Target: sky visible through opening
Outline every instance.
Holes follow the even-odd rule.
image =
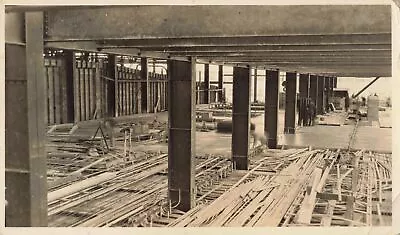
[[[381,99],[385,99],[392,96],[391,92],[392,84],[391,77],[381,77],[373,84],[360,95],[366,97],[369,95],[377,94]],[[347,77],[338,77],[337,88],[345,88],[349,90],[349,95],[357,93],[376,77],[363,78]],[[265,70],[257,70],[258,77],[257,96],[257,100],[264,101],[265,79]],[[218,82],[218,65],[210,65],[210,82]],[[232,67],[228,66],[224,66],[224,82],[232,82],[232,75],[233,71]],[[199,78],[204,81],[204,64],[198,64],[196,68],[197,71],[196,76],[198,82]],[[224,84],[228,101],[232,101],[232,84]],[[253,93],[254,87],[253,78],[252,76],[251,85],[251,101],[253,101]],[[281,84],[285,79],[285,72],[280,72]],[[282,93],[283,89],[282,86],[280,85],[280,90]],[[298,90],[298,84],[297,86],[297,92]]]

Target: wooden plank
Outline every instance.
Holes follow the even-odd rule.
[[[157,85],[158,89],[157,94],[157,106],[159,113],[161,110],[161,101],[162,103],[161,96],[161,87],[162,83],[158,82]]]
[[[80,119],[81,121],[86,120],[85,111],[85,76],[83,62],[81,59],[79,62],[80,67],[79,68],[79,81],[80,85],[79,89],[80,103],[80,114],[81,118]]]
[[[81,120],[80,109],[80,88],[79,69],[78,70],[77,67],[78,63],[75,58],[75,55],[72,51],[71,56],[73,57],[71,60],[72,64],[73,62],[72,69],[73,70],[72,72],[74,81],[73,83],[74,103],[74,121],[75,123]]]
[[[50,63],[50,66],[47,67],[48,87],[48,110],[49,124],[55,124],[54,105],[54,77],[53,68]]]
[[[332,218],[336,203],[336,200],[329,200],[326,212],[326,216],[322,217],[321,221],[321,225],[325,227],[327,227],[331,226]]]
[[[315,202],[317,193],[317,188],[320,181],[321,180],[322,170],[321,168],[316,168],[313,173],[313,180],[311,185],[311,189],[310,193],[306,195],[300,208],[298,214],[297,212],[298,216],[295,222],[302,224],[310,224],[310,223],[312,216],[313,211],[315,206]]]
[[[125,116],[128,115],[128,90],[127,86],[128,88],[128,83],[124,83],[123,86],[123,98],[124,102],[123,100],[124,106],[124,114]],[[124,72],[124,77],[125,79],[125,75],[126,75]]]
[[[339,162],[336,166],[337,170],[337,185],[336,183],[337,187],[337,192],[339,196],[338,201],[342,201],[341,186],[341,182],[340,167]]]
[[[116,63],[115,66],[115,72],[114,91],[114,98],[115,102],[114,107],[115,105],[115,112],[114,110],[115,116],[116,117],[120,116],[119,115],[119,92],[118,94],[119,89],[119,85],[118,81],[119,77],[119,68]]]
[[[93,100],[94,102],[93,95],[94,95],[92,90],[93,88],[93,79],[92,63],[91,61],[87,61],[86,78],[86,85],[88,86],[86,95],[88,100],[88,103],[86,108],[88,115],[89,120],[92,120],[93,118],[94,111],[93,110],[93,104],[94,106]]]
[[[107,103],[109,101],[109,97],[110,95],[108,91],[109,87],[109,85],[110,81],[104,79],[103,81],[102,79],[104,86],[103,84],[104,90],[104,95],[102,101],[102,105],[104,112],[103,111],[103,116],[105,116],[105,115],[110,113],[110,109],[109,111]]]
[[[85,189],[106,181],[116,177],[118,173],[112,172],[106,172],[101,174],[73,184],[55,191],[48,193],[48,201],[49,203],[57,200]]]
[[[137,87],[138,91],[137,96],[138,107],[137,111],[138,109],[138,114],[141,114],[142,112],[142,84],[141,82],[137,82]]]
[[[61,124],[61,117],[62,113],[61,112],[61,86],[60,69],[59,65],[56,64],[53,68],[54,70],[54,95],[55,113],[54,111],[55,117],[55,123],[57,124]],[[54,60],[55,63],[57,63],[57,60]]]
[[[68,123],[68,105],[67,86],[67,76],[65,60],[64,59],[60,59],[59,58],[58,63],[60,67],[60,74],[59,72],[60,78],[60,82],[61,90],[60,88],[61,96],[61,123]]]
[[[370,164],[368,162],[367,169],[367,208],[366,219],[366,223],[368,226],[372,226],[372,187],[372,173]]]
[[[133,101],[132,82],[131,82],[129,83],[128,84],[128,112],[129,110],[128,114],[131,115],[133,114]],[[131,77],[131,74],[128,75]]]
[[[334,160],[333,158],[331,164],[327,167],[326,167],[319,183],[318,184],[317,188],[316,189],[317,192],[321,192],[323,188],[325,185],[325,183],[330,172],[336,160],[336,157]]]
[[[385,223],[383,219],[380,207],[380,203],[378,203],[376,204],[377,210],[377,212],[379,220],[379,226],[385,226]]]
[[[103,117],[103,109],[101,104],[102,98],[102,86],[101,82],[102,80],[100,72],[99,62],[96,62],[95,73],[95,98],[96,102],[97,118]]]
[[[89,62],[88,61],[84,61],[85,65],[84,70],[84,85],[85,89],[84,90],[85,108],[85,118],[86,120],[90,120],[91,119],[90,102],[90,81],[88,65]]]

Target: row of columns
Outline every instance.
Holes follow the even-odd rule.
[[[6,45],[6,159],[6,199],[8,203],[6,210],[6,226],[47,226],[47,192],[45,138],[45,108],[46,84],[44,79],[43,62],[43,12],[29,12],[16,17],[15,21],[18,29],[26,32],[14,43],[8,39]],[[195,206],[195,140],[196,58],[192,57],[189,61],[168,60],[168,98],[169,102],[168,115],[169,119],[168,164],[168,196],[173,207],[186,211]],[[232,120],[233,124],[232,141],[232,160],[235,168],[242,170],[248,169],[248,159],[249,151],[251,67],[233,67],[233,101]],[[277,148],[277,139],[279,91],[279,70],[273,71],[267,70],[266,74],[265,91],[265,117],[264,130],[268,137],[268,148]],[[325,81],[324,77],[300,74],[300,94],[312,98],[317,104],[318,109],[323,111]],[[287,73],[285,128],[286,133],[295,133],[296,87],[297,73]],[[147,97],[148,84],[144,81],[141,89],[142,107],[148,108]],[[223,66],[219,65],[218,79],[219,89],[223,84]],[[142,57],[142,76],[147,76],[147,59]],[[327,81],[335,87],[336,78]],[[222,101],[222,90],[218,95]],[[204,77],[209,83],[209,75]],[[257,77],[255,73],[255,82]]]

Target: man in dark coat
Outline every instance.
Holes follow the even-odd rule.
[[[309,102],[308,109],[309,125],[314,125],[314,123],[316,116],[316,107],[313,101],[312,100]]]

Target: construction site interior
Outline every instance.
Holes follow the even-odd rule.
[[[74,6],[6,6],[5,83],[6,149],[6,226],[93,227],[246,227],[266,226],[279,227],[314,226],[392,226],[392,138],[391,101],[385,97],[369,94],[369,89],[380,79],[391,76],[391,6],[353,6],[101,6],[94,7]],[[351,94],[340,86],[342,80],[368,78],[367,86],[355,87],[359,92]],[[316,10],[323,13],[312,16],[302,13]],[[316,113],[310,126],[309,121],[313,107]]]

